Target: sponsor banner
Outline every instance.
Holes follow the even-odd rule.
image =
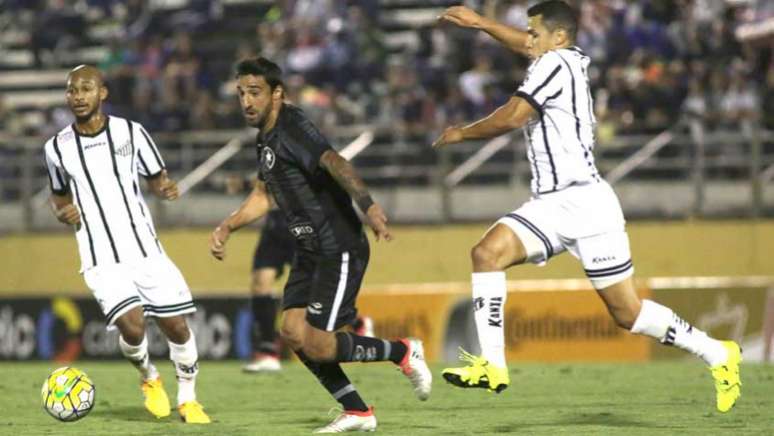
[[[69,361],[77,359],[109,359],[121,357],[117,340],[118,330],[106,331],[104,317],[96,302],[91,298],[71,298],[57,297],[0,300],[0,360],[54,359],[60,361]],[[195,333],[200,357],[204,359],[247,358],[252,354],[250,338],[252,318],[246,298],[200,298],[196,300],[197,312],[188,317],[190,326]],[[162,357],[168,356],[167,340],[153,322],[149,322],[147,332],[151,356]]]
[[[447,332],[448,321],[454,305],[459,299],[458,294],[444,293],[435,293],[413,294],[409,293],[389,294],[364,293],[358,297],[357,305],[359,314],[371,317],[374,321],[375,336],[391,339],[406,337],[414,337],[422,339],[427,360],[436,361],[440,359],[443,346]]]
[[[772,359],[772,342],[774,338],[774,289],[764,285],[758,286],[734,286],[731,284],[719,286],[657,288],[653,290],[654,300],[671,308],[682,318],[711,336],[720,339],[731,339],[737,341],[743,348],[746,361],[764,361]],[[653,348],[653,357],[657,359],[685,358],[685,352],[675,348],[656,344]]]
[[[650,357],[650,339],[636,336],[617,326],[595,290],[585,291],[554,291],[515,293],[510,293],[505,308],[505,324],[506,358],[512,361],[644,361]],[[639,295],[646,297],[648,291],[642,290]]]
[[[650,357],[650,339],[636,336],[616,326],[596,292],[590,289],[587,281],[531,281],[527,282],[508,282],[509,292],[504,308],[493,304],[485,308],[470,299],[469,285],[433,284],[395,286],[378,293],[374,292],[361,294],[358,299],[359,312],[374,318],[376,335],[388,338],[407,336],[416,336],[423,339],[428,360],[453,362],[457,360],[459,346],[473,353],[480,353],[474,319],[474,308],[503,313],[488,313],[490,324],[504,329],[506,345],[506,358],[511,361],[644,361]],[[646,298],[651,294],[646,288],[638,290],[641,297]]]

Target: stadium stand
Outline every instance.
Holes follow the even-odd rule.
[[[159,137],[174,170],[189,170],[222,143],[207,141],[210,148],[193,147],[172,133],[192,131],[228,131],[242,126],[231,83],[231,67],[237,58],[259,53],[278,60],[288,74],[289,98],[309,111],[327,133],[344,144],[366,128],[375,131],[376,142],[356,160],[368,182],[376,186],[426,186],[438,182],[446,169],[465,160],[481,144],[466,144],[439,156],[426,146],[441,126],[481,116],[505,101],[522,79],[528,62],[499,47],[491,38],[463,29],[436,25],[435,16],[458,1],[369,0],[273,1],[257,0],[41,0],[33,1],[3,0],[0,23],[0,151],[3,158],[0,187],[4,199],[20,198],[20,183],[8,182],[19,174],[24,147],[18,137],[47,137],[70,121],[62,106],[62,81],[67,69],[84,62],[97,64],[107,72],[111,91],[108,112],[138,120]],[[734,30],[752,17],[767,18],[773,13],[765,1],[578,1],[582,19],[577,43],[594,59],[589,74],[595,94],[599,166],[604,172],[635,151],[657,133],[672,128],[679,137],[636,171],[635,178],[658,179],[687,175],[692,159],[688,121],[699,119],[711,133],[706,145],[708,175],[734,179],[748,177],[749,144],[742,140],[730,144],[723,138],[736,135],[742,122],[774,130],[772,99],[774,72],[770,39],[737,40]],[[502,148],[463,183],[524,183],[528,175],[519,146]],[[528,1],[469,1],[486,14],[524,27]],[[248,154],[230,163],[199,189],[221,191],[227,174],[250,167]],[[770,134],[763,143],[764,166],[774,153]],[[44,175],[36,168],[35,190],[43,187]]]

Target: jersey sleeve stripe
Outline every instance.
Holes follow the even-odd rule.
[[[165,168],[164,162],[163,162],[155,144],[148,133],[147,133],[143,127],[140,127],[140,130],[143,135],[155,158],[159,167],[163,169]]]
[[[130,154],[131,158],[130,167],[134,175],[136,168],[134,162],[135,152],[134,131],[133,124],[130,120],[126,119],[129,137],[131,150]]]
[[[152,177],[159,173],[160,171],[156,173],[153,175],[151,175],[147,165],[145,161],[142,156],[142,154],[138,153],[138,155],[139,161],[143,168],[145,174],[143,175],[146,177]]]
[[[541,105],[535,100],[533,96],[523,91],[517,91],[514,95],[523,99],[528,102],[537,113],[542,116],[543,114],[543,109]]]
[[[48,157],[44,155],[45,162],[47,169],[46,173],[47,173],[50,188],[53,193],[57,195],[65,195],[68,191],[68,187],[59,169],[55,167]],[[51,176],[53,171],[53,177]],[[53,181],[56,180],[56,183]]]
[[[561,69],[561,65],[557,65],[554,69],[544,81],[534,90],[530,93],[529,94],[534,97],[546,86],[551,82]]]

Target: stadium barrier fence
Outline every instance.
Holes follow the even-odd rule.
[[[631,335],[616,326],[585,279],[509,281],[505,323],[507,358],[511,361],[559,362],[564,361],[622,361],[635,362],[656,359],[685,358],[685,354],[646,338]],[[771,361],[774,336],[774,277],[676,277],[638,280],[638,291],[643,298],[653,298],[672,308],[698,327],[717,337],[734,339],[743,346],[746,361]],[[98,304],[90,297],[37,297],[33,298],[7,298],[0,300],[0,360],[50,359],[59,361],[120,358],[115,331],[107,332]],[[427,357],[432,361],[454,361],[459,346],[476,353],[478,348],[468,284],[455,282],[393,285],[369,288],[359,297],[358,310],[374,319],[376,335],[384,337],[416,336],[424,340]],[[191,316],[191,324],[196,334],[200,356],[204,359],[242,359],[251,356],[250,335],[251,315],[245,294],[197,299],[197,313]],[[163,357],[168,353],[166,342],[154,322],[147,324],[151,355]]]

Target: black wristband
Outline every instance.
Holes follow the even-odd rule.
[[[360,209],[363,214],[367,213],[367,212],[370,207],[370,206],[374,204],[374,202],[370,195],[366,194],[367,195],[360,196],[357,200],[356,198],[356,203]]]

